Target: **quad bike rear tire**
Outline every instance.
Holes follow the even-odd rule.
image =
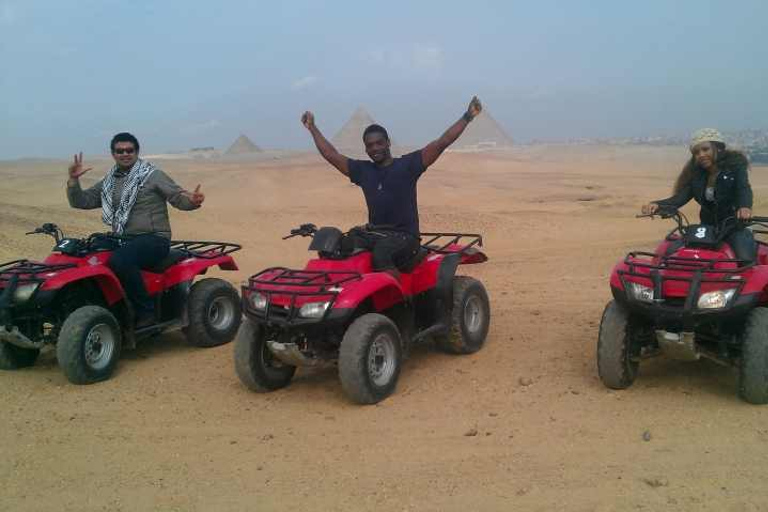
[[[605,307],[600,324],[597,347],[597,363],[599,377],[605,386],[612,389],[626,389],[632,385],[638,374],[639,365],[638,361],[633,359],[631,330],[629,315],[625,308],[612,299]]]
[[[271,352],[267,344],[263,329],[258,325],[247,319],[240,328],[235,341],[234,360],[236,372],[242,383],[251,390],[258,392],[269,392],[288,386],[296,372],[296,367],[279,361]]]
[[[454,276],[453,281],[453,299],[450,332],[445,335],[439,335],[435,337],[436,345],[444,352],[455,354],[471,354],[481,349],[486,339],[490,324],[490,305],[487,293],[482,283],[474,278],[463,276]]]
[[[98,306],[83,306],[72,312],[65,320],[59,334],[56,349],[58,362],[68,380],[75,384],[90,384],[108,379],[113,373],[120,356],[122,339],[121,328],[115,316],[105,308]]]
[[[38,349],[32,349],[20,347],[0,340],[0,369],[5,370],[13,370],[33,366],[38,357],[41,350]]]
[[[401,369],[402,359],[402,344],[400,334],[394,322],[384,315],[376,313],[367,313],[355,319],[344,334],[339,351],[339,375],[342,387],[346,395],[353,401],[360,404],[374,404],[386,398],[395,390]]]
[[[198,347],[214,347],[231,342],[237,333],[242,320],[240,297],[234,287],[229,283],[223,280],[215,278],[208,278],[197,282],[191,288],[187,303],[189,323],[183,330],[188,342],[192,345]]]
[[[742,353],[739,380],[739,394],[747,402],[753,404],[768,404],[768,308],[759,307],[752,310],[747,317],[742,336]]]

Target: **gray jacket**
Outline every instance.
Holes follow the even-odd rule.
[[[188,197],[182,194],[183,189],[174,182],[169,176],[160,169],[156,169],[149,177],[138,192],[136,200],[130,213],[124,231],[128,235],[134,235],[152,233],[171,239],[171,230],[167,206],[167,202],[181,210],[193,210],[199,208],[190,201]],[[101,195],[103,179],[98,182],[90,188],[83,190],[78,180],[73,184],[67,186],[67,195],[70,205],[75,208],[84,209],[93,209],[102,207]],[[113,195],[113,204],[119,204],[127,174],[115,174],[115,185]]]

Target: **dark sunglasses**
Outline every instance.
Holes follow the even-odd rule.
[[[118,155],[127,154],[134,154],[136,150],[134,149],[136,148],[116,148],[113,152],[113,153]]]

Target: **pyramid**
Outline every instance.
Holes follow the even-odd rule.
[[[366,155],[362,138],[364,130],[370,125],[377,123],[361,105],[354,112],[350,118],[334,136],[330,141],[339,152],[348,156],[363,157]]]
[[[513,143],[512,139],[485,108],[469,125],[459,139],[454,143],[453,147],[459,149],[464,148],[485,149],[511,147]]]
[[[241,134],[228,149],[225,154],[230,155],[234,155],[252,153],[261,152],[262,150],[252,142],[249,138],[242,134]]]

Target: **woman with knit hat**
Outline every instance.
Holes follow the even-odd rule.
[[[728,149],[720,133],[713,128],[704,128],[695,132],[690,143],[691,158],[684,166],[675,183],[673,196],[644,205],[641,210],[645,214],[655,214],[660,207],[680,208],[693,199],[701,205],[700,216],[702,224],[717,225],[728,217],[735,217],[740,220],[749,220],[752,216],[753,195],[748,176],[749,159],[741,152]],[[751,231],[747,229],[736,229],[725,241],[730,245],[739,260],[754,261],[756,246]]]

